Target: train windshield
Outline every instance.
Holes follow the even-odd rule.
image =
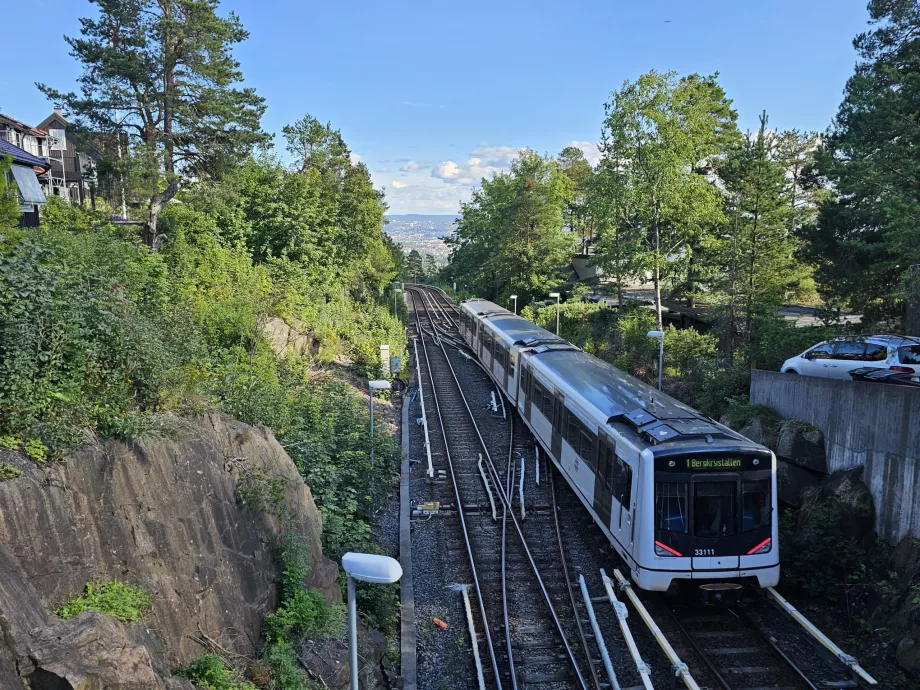
[[[675,461],[669,459],[657,467],[655,493],[656,528],[660,532],[706,539],[733,537],[770,527],[772,513],[771,490],[771,471],[757,463],[731,459],[700,460],[689,458]]]

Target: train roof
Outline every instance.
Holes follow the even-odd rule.
[[[529,343],[550,345],[534,349],[537,365],[533,367],[551,376],[606,417],[608,425],[630,428],[658,455],[691,444],[698,447],[700,440],[712,445],[713,451],[746,448],[763,448],[743,436],[679,401],[602,360],[570,345],[562,350],[552,347],[553,343],[568,344],[565,340],[521,317],[516,316],[499,306],[485,300],[466,302],[474,313],[488,316],[487,320],[491,327],[512,342],[525,345]]]
[[[465,302],[473,313],[482,316],[488,316],[487,321],[496,330],[502,334],[512,343],[519,342],[525,345],[524,341],[533,342],[550,342],[567,343],[567,341],[523,318],[487,300],[476,299]]]
[[[711,444],[713,451],[763,447],[670,396],[614,367],[601,359],[577,349],[563,350],[550,349],[537,355],[538,367],[558,381],[564,381],[567,387],[606,417],[608,425],[630,428],[657,455],[679,450],[688,445],[699,446],[700,441]]]

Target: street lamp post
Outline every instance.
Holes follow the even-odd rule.
[[[560,293],[556,292],[549,293],[549,298],[555,298],[557,303],[556,316],[556,335],[559,336],[560,332]]]
[[[369,393],[370,421],[370,452],[371,464],[374,465],[375,458],[374,415],[374,390],[390,390],[391,386],[389,381],[385,380],[369,380]]]
[[[390,557],[372,554],[348,552],[342,558],[342,564],[347,576],[347,603],[349,638],[350,668],[350,690],[358,690],[357,618],[356,611],[355,580],[379,584],[391,584],[396,582],[402,577],[402,568],[398,561]]]
[[[515,316],[517,313],[517,303],[518,297],[515,293],[509,296],[513,301],[514,305],[513,308]]]
[[[402,292],[402,288],[398,287],[398,283],[394,282],[393,284],[394,292],[394,316],[398,316],[397,303],[397,296],[399,292]]]
[[[659,344],[658,382],[658,391],[662,390],[663,359],[664,337],[663,331],[655,330],[648,331],[647,336],[654,339],[658,340]]]

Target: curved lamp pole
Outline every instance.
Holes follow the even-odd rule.
[[[651,338],[659,341],[659,353],[658,376],[658,390],[662,391],[662,383],[663,363],[664,331],[653,330],[652,331],[648,331],[647,336]]]
[[[511,296],[510,294],[510,299],[512,299],[514,304],[513,311],[513,312],[516,316],[517,312],[517,303],[518,297],[516,294],[512,294]]]
[[[556,335],[559,336],[560,332],[560,292],[553,292],[549,294],[549,298],[556,298]]]
[[[372,554],[349,552],[342,557],[342,566],[347,576],[347,603],[349,638],[350,672],[350,690],[358,690],[357,618],[356,612],[355,581],[360,581],[378,584],[391,584],[397,582],[401,577],[403,573],[401,566],[398,561],[390,557]]]

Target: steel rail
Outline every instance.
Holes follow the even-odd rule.
[[[432,388],[436,411],[443,440],[446,460],[451,477],[457,504],[457,509],[464,537],[465,544],[483,625],[483,633],[487,644],[496,685],[498,690],[502,688],[501,678],[498,667],[498,661],[492,641],[490,628],[477,571],[475,558],[473,552],[458,482],[450,453],[450,447],[447,437],[446,427],[441,411],[433,374],[421,325],[421,320],[416,309],[415,317],[429,378]]]
[[[513,656],[513,649],[508,602],[507,571],[507,518],[509,509],[503,505],[501,541],[501,569],[503,613],[505,624],[505,638],[513,688],[517,689],[517,682],[516,671]],[[512,423],[510,438],[508,460],[505,479],[509,486],[513,483],[515,466],[513,461],[514,439]]]
[[[591,655],[581,618],[577,613],[577,608],[574,591],[570,575],[562,537],[557,506],[553,471],[551,467],[549,471],[549,479],[551,499],[551,504],[557,541],[564,578],[572,609],[575,614],[575,619],[580,643],[583,650],[595,689],[601,690],[601,683]],[[537,450],[536,466],[539,467],[539,450]]]
[[[525,538],[521,527],[511,507],[511,501],[501,482],[493,460],[461,386],[459,380],[445,349],[441,346],[445,361],[451,373],[461,399],[466,409],[473,427],[484,453],[498,489],[499,496],[507,509],[521,542],[525,554],[537,581],[554,623],[565,648],[567,656],[581,688],[589,690],[567,638],[548,591]],[[420,292],[423,288],[410,288]]]

